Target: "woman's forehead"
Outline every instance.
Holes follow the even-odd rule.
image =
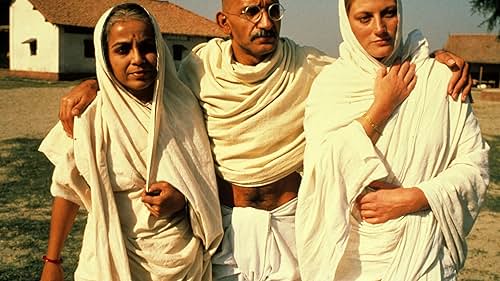
[[[154,37],[154,31],[152,26],[146,22],[135,19],[127,20],[119,21],[115,22],[111,27],[108,37],[126,37],[134,35],[138,35],[146,37]]]
[[[391,5],[397,5],[397,0],[345,0],[345,3],[347,7],[358,6],[363,6],[376,4]]]

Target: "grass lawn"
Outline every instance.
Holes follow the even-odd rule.
[[[53,168],[51,163],[37,150],[41,139],[12,139],[0,141],[0,275],[0,281],[25,280],[38,280],[40,275],[43,264],[41,257],[45,254],[47,243],[50,220],[50,208],[52,200],[49,190],[50,180]],[[64,248],[62,255],[64,259],[63,267],[66,273],[65,280],[73,280],[73,273],[75,269],[80,249],[85,217],[85,213],[81,212]]]

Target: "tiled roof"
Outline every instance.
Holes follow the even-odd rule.
[[[498,40],[496,35],[492,34],[450,34],[444,48],[462,57],[467,61],[473,63],[500,64],[500,40]]]
[[[216,23],[194,13],[168,1],[146,0],[138,0],[134,1],[127,1],[137,3],[148,9],[156,18],[160,26],[162,33],[177,35],[197,36],[208,37],[224,37],[224,34]],[[99,18],[106,10],[115,5],[124,2],[123,0],[102,0],[98,1],[80,0],[29,0],[32,4],[45,18],[49,22],[54,24],[81,27],[88,27],[93,28]]]

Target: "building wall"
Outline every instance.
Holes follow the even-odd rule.
[[[189,54],[192,49],[197,45],[201,43],[206,42],[211,39],[207,37],[191,37],[185,36],[167,35],[163,35],[163,37],[166,42],[172,56],[174,56],[174,61],[177,67],[178,67],[182,59]],[[182,53],[181,59],[176,58],[174,50],[179,45],[183,45],[185,49]]]
[[[85,57],[84,52],[84,40],[90,40],[90,42],[93,42],[93,36],[91,30],[86,33],[77,33],[68,31],[66,28],[60,28],[60,36],[61,40],[60,53],[60,65],[59,65],[61,73],[95,73],[95,61],[94,57]]]
[[[59,51],[58,47],[59,37],[59,32],[57,26],[45,21],[44,17],[26,0],[17,0],[12,2],[10,9],[9,56],[9,69],[15,71],[36,71],[50,73],[55,73],[59,72]],[[36,55],[31,55],[30,48],[30,44],[21,42],[30,39],[36,39]]]
[[[9,69],[14,75],[36,78],[38,73],[40,79],[63,79],[84,76],[95,72],[95,57],[85,57],[84,50],[85,46],[84,41],[89,39],[92,43],[92,30],[78,27],[58,26],[46,21],[42,14],[34,8],[28,0],[17,0],[12,2],[9,9],[10,13],[9,24],[10,29],[9,36]],[[178,66],[182,58],[189,54],[193,47],[211,38],[205,37],[197,37],[170,35],[163,35],[165,39],[176,64]],[[24,42],[31,39],[36,41],[36,54],[31,54],[30,44]]]
[[[165,35],[163,36],[172,54],[173,54],[173,46],[176,45],[181,45],[185,46],[187,50],[186,54],[183,54],[184,56],[195,46],[201,43],[206,42],[210,39],[206,37],[197,37],[181,36],[169,35]]]

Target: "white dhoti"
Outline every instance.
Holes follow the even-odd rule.
[[[220,281],[239,280],[237,281],[280,280],[287,281],[300,280],[298,269],[295,240],[295,214],[297,199],[293,200],[271,211],[262,210],[249,207],[231,207],[222,206],[222,212],[224,232],[223,242],[212,259],[213,267],[213,279]]]

